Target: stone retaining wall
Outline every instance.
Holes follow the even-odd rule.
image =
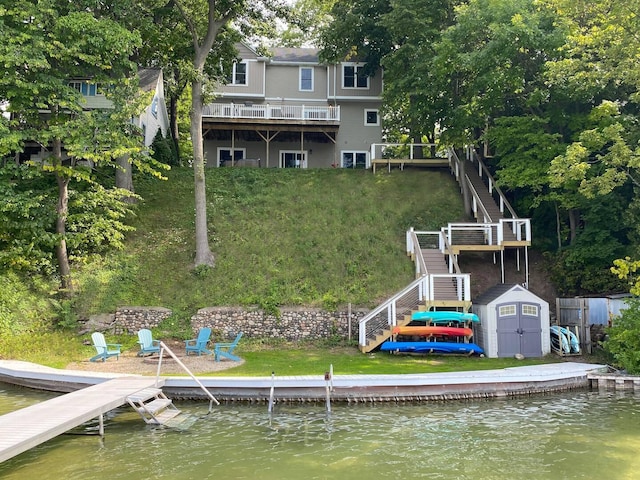
[[[201,327],[211,327],[218,339],[233,338],[241,330],[247,337],[260,338],[278,338],[292,341],[308,339],[313,340],[337,337],[345,339],[349,338],[349,323],[351,324],[351,339],[358,339],[358,322],[369,311],[365,310],[351,310],[351,323],[349,320],[349,311],[329,312],[320,309],[300,308],[281,309],[279,318],[261,310],[236,307],[207,307],[199,310],[190,320],[194,336]],[[134,335],[142,328],[152,329],[172,314],[171,310],[161,307],[121,307],[116,312],[111,321],[99,328],[94,323],[93,330],[106,331],[115,334],[129,334]]]
[[[293,341],[306,339],[311,340],[328,338],[336,336],[345,339],[349,338],[349,313],[345,311],[341,312],[329,312],[318,309],[302,308],[295,308],[281,309],[279,317],[257,309],[253,310],[244,308],[222,307],[210,307],[201,309],[192,317],[191,322],[194,333],[203,327],[211,327],[219,338],[233,338],[241,330],[247,337],[262,338],[279,338]],[[358,321],[368,312],[364,310],[352,310],[351,315],[351,339],[358,339]]]
[[[123,334],[125,333],[135,335],[139,330],[144,328],[151,329],[158,326],[164,320],[172,314],[172,310],[162,307],[121,307],[116,311],[114,321],[112,325],[114,334]]]

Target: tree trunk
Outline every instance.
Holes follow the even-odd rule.
[[[195,266],[203,265],[214,266],[215,262],[214,256],[210,249],[208,241],[208,227],[207,223],[205,174],[203,144],[202,127],[202,80],[193,80],[192,87],[191,134],[194,157],[193,161],[194,177],[195,207],[195,229],[196,243]]]
[[[132,166],[128,156],[121,156],[116,161],[117,166],[115,179],[116,187],[128,190],[132,193],[134,193],[134,188],[132,176]],[[122,199],[128,203],[135,203],[134,197],[130,196]]]
[[[557,246],[558,253],[562,250],[561,224],[560,214],[559,210],[558,205],[559,204],[555,203],[556,223]]]
[[[573,245],[577,237],[577,232],[579,221],[579,211],[575,209],[569,209],[569,218],[570,236],[569,245]]]
[[[69,179],[61,175],[60,172],[56,171],[56,178],[58,189],[58,200],[56,208],[56,233],[58,237],[58,242],[55,248],[56,255],[58,263],[58,270],[60,277],[60,286],[62,291],[67,293],[73,291],[73,285],[71,275],[66,242],[66,223],[68,212],[68,189]],[[53,142],[53,155],[56,162],[61,162],[62,156],[61,140],[56,138]]]
[[[174,150],[178,164],[178,165],[182,165],[182,160],[180,155],[179,140],[178,113],[177,111],[178,107],[178,98],[175,96],[171,96],[169,100],[169,107],[170,129],[170,136],[173,142],[174,146]]]

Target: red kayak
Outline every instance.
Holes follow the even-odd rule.
[[[393,334],[423,336],[442,335],[451,336],[471,336],[473,333],[471,328],[452,327],[442,326],[396,326],[393,330]]]

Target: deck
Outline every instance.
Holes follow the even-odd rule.
[[[101,382],[91,386],[0,416],[0,463],[28,450],[90,420],[94,419],[111,410],[127,403],[126,397],[142,389],[156,386],[156,377],[123,376],[105,381],[96,380]],[[47,376],[52,375],[48,371]]]

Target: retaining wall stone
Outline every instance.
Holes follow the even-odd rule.
[[[144,328],[149,329],[156,327],[164,320],[172,314],[172,310],[162,307],[122,307],[117,309],[112,327],[112,333],[117,334],[123,334],[125,333],[135,335],[139,330]]]

